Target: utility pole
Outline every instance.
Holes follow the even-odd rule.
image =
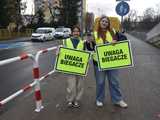
[[[21,15],[21,0],[17,0],[16,3],[17,8],[18,6],[16,13],[16,23],[18,28],[18,32],[21,26],[20,25],[22,24],[21,21],[22,23],[21,18],[22,20]]]
[[[77,12],[78,19],[78,23],[80,27],[81,31],[81,37],[83,37],[83,28],[84,30],[83,23],[84,18],[83,20],[84,15],[83,11],[84,9],[83,4],[83,0],[81,0],[77,3],[78,7],[78,14]]]
[[[83,24],[84,18],[83,20],[84,15],[83,10],[84,9],[83,6],[83,0],[81,0],[81,29],[82,33],[81,36],[83,39],[83,34],[84,30],[82,29],[84,29]]]

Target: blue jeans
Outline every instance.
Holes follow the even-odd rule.
[[[118,101],[122,100],[122,95],[120,90],[119,81],[118,74],[118,70],[114,69],[115,70],[110,70],[100,71],[98,70],[98,66],[96,65],[94,65],[94,68],[96,80],[96,100],[102,102],[104,102],[105,94],[105,81],[108,76],[108,78],[109,86],[111,98],[112,102],[115,103],[120,102]]]

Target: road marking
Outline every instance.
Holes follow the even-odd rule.
[[[7,43],[9,44],[5,43],[0,44],[0,50],[6,49],[10,49],[15,48],[24,47],[25,46],[24,42],[19,42],[15,43]]]

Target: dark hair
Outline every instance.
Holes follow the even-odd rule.
[[[80,33],[81,30],[79,26],[78,25],[74,25],[71,30],[72,30],[72,33],[74,29],[77,28],[79,31]]]

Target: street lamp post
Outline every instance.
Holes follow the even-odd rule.
[[[83,6],[83,0],[81,0],[81,28],[82,32],[81,37],[83,37],[83,33],[84,31],[83,28],[84,30],[83,25],[83,16],[84,18],[83,9],[84,9]]]

